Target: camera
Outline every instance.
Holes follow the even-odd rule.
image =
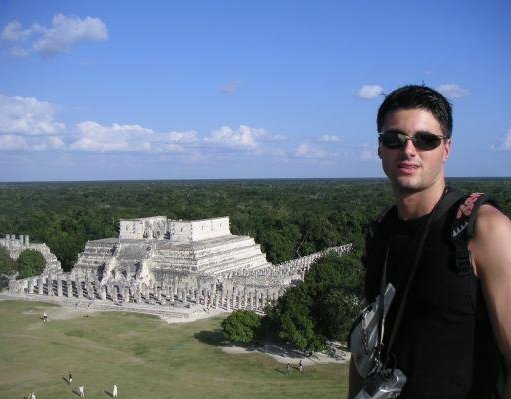
[[[400,394],[402,389],[406,382],[406,377],[400,369],[387,369],[385,370],[380,370],[372,374],[365,380],[364,387],[355,397],[354,399],[376,399],[397,398]]]

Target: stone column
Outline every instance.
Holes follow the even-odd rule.
[[[73,297],[73,293],[72,282],[69,278],[66,280],[67,294],[68,299]]]
[[[34,280],[32,279],[31,278],[28,282],[28,292],[29,294],[33,294],[34,292]]]
[[[110,295],[112,299],[114,302],[118,301],[118,291],[117,286],[111,286]]]
[[[128,302],[130,301],[130,290],[129,286],[126,286],[124,289],[124,294],[123,296],[125,301]]]
[[[227,291],[227,303],[225,307],[227,308],[227,310],[231,309],[231,296],[233,301],[234,301],[234,294],[233,292],[230,296],[229,294],[229,291]]]
[[[62,295],[62,281],[60,277],[60,275],[57,279],[57,296],[61,297]]]
[[[53,276],[48,276],[47,280],[47,286],[48,296],[54,296],[53,285]]]
[[[174,290],[173,286],[169,286],[168,291],[168,295],[167,297],[171,304],[175,303],[174,302]]]
[[[93,299],[94,297],[94,292],[93,288],[92,283],[89,279],[86,283],[87,293],[87,298],[89,299]]]
[[[75,284],[77,289],[77,296],[80,300],[83,296],[82,287],[82,284],[80,279],[79,277],[75,280]]]
[[[182,289],[181,292],[181,299],[183,303],[186,303],[187,299],[185,298],[187,297],[186,293],[186,289]]]
[[[106,300],[107,298],[107,291],[106,286],[101,286],[100,290],[100,294],[101,300]]]

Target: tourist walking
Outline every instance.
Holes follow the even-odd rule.
[[[116,385],[115,384],[113,385],[112,396],[113,398],[117,398],[118,393],[118,389]]]
[[[68,382],[69,386],[71,384],[73,380],[72,374],[73,373],[69,372],[68,377]]]
[[[299,371],[302,372],[303,370],[303,361],[304,360],[300,359],[299,366]]]
[[[84,386],[81,386],[78,388],[80,397],[83,398],[85,397]]]
[[[287,363],[286,370],[287,370],[287,374],[291,374],[291,367],[290,363]]]

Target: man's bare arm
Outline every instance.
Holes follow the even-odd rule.
[[[468,245],[473,257],[476,276],[480,278],[487,308],[497,342],[506,363],[507,375],[504,399],[511,399],[511,221],[502,213],[490,205],[484,205],[480,208],[475,230],[475,236]]]

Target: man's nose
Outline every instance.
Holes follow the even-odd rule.
[[[404,145],[403,150],[404,152],[410,155],[416,155],[417,151],[415,147],[414,143],[410,137],[407,137],[406,141]]]

